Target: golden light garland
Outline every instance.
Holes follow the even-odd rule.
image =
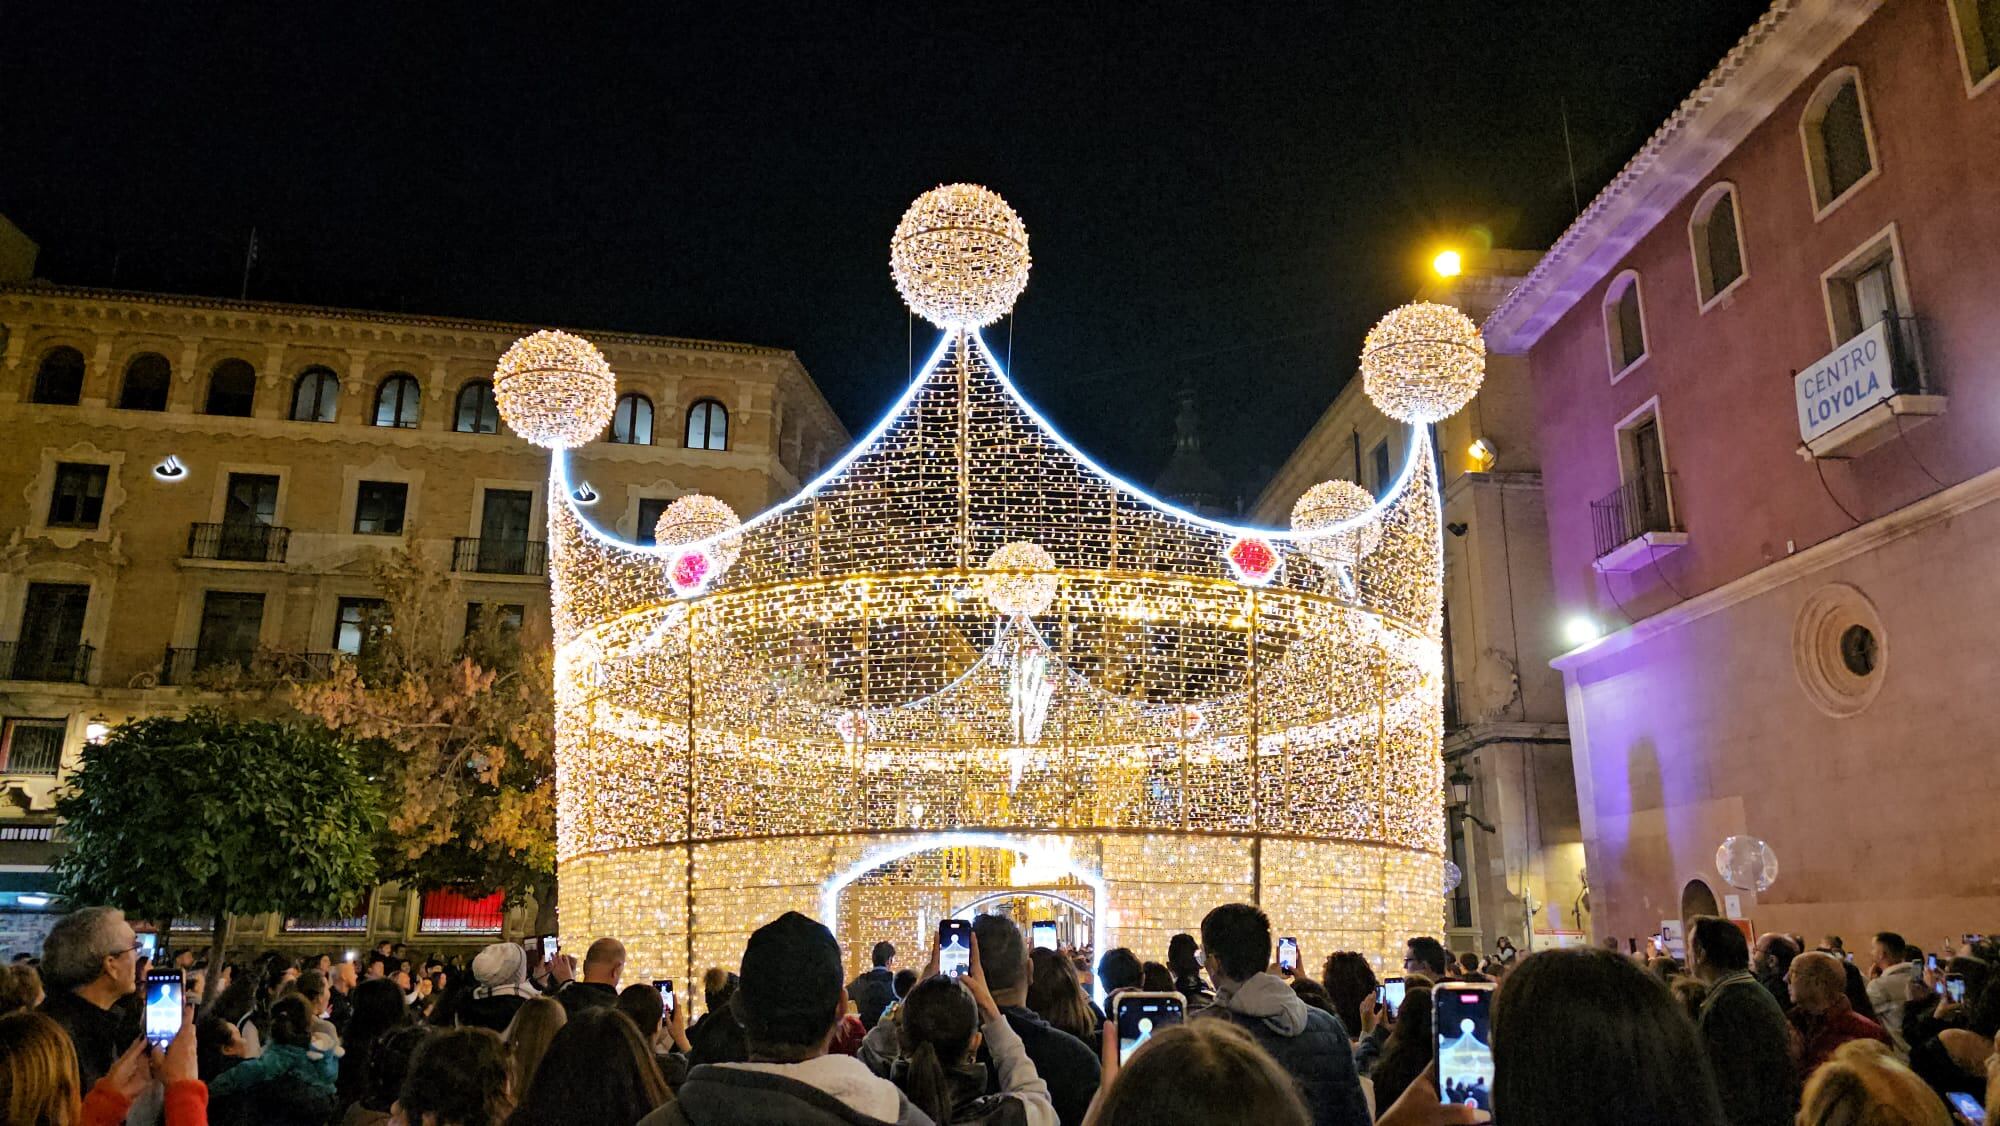
[[[1036,851],[1061,880],[1101,886],[1108,907],[1099,932],[1153,956],[1217,902],[1253,898],[1314,949],[1359,948],[1391,960],[1403,937],[1437,930],[1442,863],[1439,495],[1426,433],[1415,430],[1401,487],[1354,534],[1373,543],[1346,563],[1347,582],[1329,588],[1316,552],[1323,537],[1233,528],[1175,512],[1081,460],[1018,397],[977,333],[953,331],[870,442],[806,493],[744,523],[693,497],[660,542],[698,548],[733,527],[734,565],[690,588],[671,573],[677,557],[614,542],[569,504],[567,462],[558,454],[550,481],[550,558],[557,643],[558,829],[561,928],[567,942],[613,933],[626,941],[637,975],[692,977],[709,963],[734,964],[747,933],[782,910],[829,911],[853,959],[880,937],[902,940],[1015,863],[1009,848]],[[939,273],[974,276],[971,262],[943,260]]]
[[[991,323],[1007,313],[1025,288],[1031,263],[1027,233],[1017,214],[998,194],[980,186],[961,183],[941,186],[921,195],[904,214],[891,240],[891,271],[899,293],[916,313],[941,328],[978,328]]]
[[[516,341],[499,360],[494,374],[494,392],[500,414],[514,432],[533,444],[552,449],[576,448],[594,439],[611,420],[617,402],[616,377],[597,347],[581,337],[555,330],[542,330]]]
[[[1300,497],[1291,510],[1291,525],[1296,531],[1315,531],[1333,529],[1366,513],[1375,503],[1375,497],[1353,481],[1334,479],[1314,485]],[[1372,521],[1304,540],[1300,546],[1305,554],[1316,563],[1328,569],[1350,567],[1375,546],[1380,530]]]
[[[1485,344],[1476,324],[1458,308],[1434,303],[1412,303],[1393,310],[1372,327],[1364,343],[1361,365],[1366,395],[1391,419],[1422,425],[1448,418],[1472,400],[1484,380]]]

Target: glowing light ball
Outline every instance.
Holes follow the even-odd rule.
[[[989,571],[1028,571],[1045,572],[1034,574],[986,574],[980,580],[980,593],[994,610],[1013,617],[1032,616],[1044,612],[1053,602],[1057,589],[1057,577],[1052,573],[1056,567],[1054,559],[1046,549],[1030,541],[1015,541],[1002,546],[988,558],[986,565]]]
[[[1434,423],[1455,414],[1476,395],[1484,378],[1485,346],[1476,324],[1457,308],[1433,303],[1412,303],[1391,311],[1367,334],[1361,358],[1364,389],[1371,401],[1390,418],[1416,424]]]
[[[1766,842],[1758,838],[1742,835],[1733,835],[1723,841],[1716,853],[1717,872],[1732,886],[1761,893],[1772,887],[1778,873],[1778,862],[1774,852]]]
[[[996,193],[979,185],[961,183],[941,186],[921,195],[906,211],[892,236],[890,262],[896,287],[911,310],[942,328],[978,328],[1005,316],[1025,287],[1031,262],[1026,229],[1016,212]]]
[[[500,414],[514,432],[535,445],[553,449],[572,449],[593,440],[609,423],[616,408],[616,376],[598,349],[584,338],[555,330],[542,330],[515,342],[499,360],[494,375],[494,392]]]
[[[1444,894],[1449,897],[1462,883],[1463,875],[1462,871],[1456,863],[1447,859],[1444,863],[1443,878]]]
[[[741,524],[737,514],[727,503],[705,494],[689,494],[673,501],[662,513],[655,525],[655,542],[664,546],[679,546],[717,538],[705,548],[717,574],[728,569],[737,559],[741,545],[740,536],[724,535]]]
[[[1335,526],[1363,515],[1373,507],[1376,499],[1358,484],[1341,478],[1318,483],[1300,497],[1291,510],[1291,525],[1297,531],[1311,531]],[[1299,546],[1310,559],[1324,567],[1351,566],[1377,545],[1381,530],[1379,524],[1372,521],[1343,531],[1300,541]]]
[[[1235,540],[1226,551],[1225,557],[1232,573],[1238,581],[1248,585],[1261,586],[1267,585],[1276,577],[1282,561],[1276,549],[1263,539],[1246,537]]]

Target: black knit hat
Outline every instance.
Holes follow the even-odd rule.
[[[758,1045],[798,1047],[817,1043],[836,1020],[843,995],[844,970],[839,943],[824,925],[796,911],[788,912],[753,932],[743,954],[740,984],[732,1004],[749,1040]]]

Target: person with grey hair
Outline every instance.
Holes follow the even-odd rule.
[[[61,918],[44,941],[41,969],[48,991],[40,1010],[62,1026],[76,1048],[82,1090],[87,1091],[107,1073],[127,1045],[140,1034],[116,1008],[117,1002],[135,990],[139,948],[135,932],[120,910],[108,907],[84,907]]]

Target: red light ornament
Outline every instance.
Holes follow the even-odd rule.
[[[1244,584],[1261,587],[1267,585],[1276,577],[1282,561],[1277,551],[1270,543],[1252,536],[1235,540],[1225,552],[1225,558],[1235,579]]]
[[[675,558],[669,569],[669,580],[676,593],[682,596],[690,596],[701,592],[715,571],[713,564],[705,552],[697,550],[684,551]]]

